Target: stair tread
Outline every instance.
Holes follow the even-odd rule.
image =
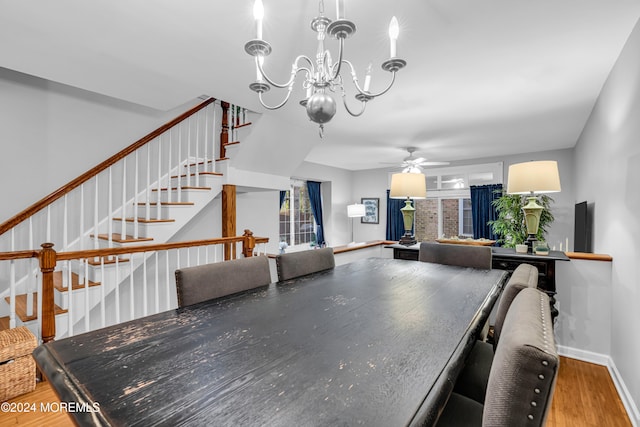
[[[153,219],[155,218],[148,219],[140,217],[138,217],[137,220],[140,223],[162,223],[175,222],[175,219]],[[128,217],[123,219],[127,222],[134,222],[135,218]],[[114,221],[122,221],[122,218],[113,218]]]
[[[186,206],[193,205],[196,203],[192,202],[160,202],[161,207],[162,206]],[[138,205],[141,206],[146,206],[147,203],[143,202],[139,202]],[[159,203],[155,202],[150,202],[149,205],[151,206],[155,206]]]
[[[202,165],[206,163],[210,163],[213,161],[211,160],[207,160],[205,161],[201,161],[193,163],[185,164],[185,167],[190,167]]]
[[[100,266],[101,264],[100,258],[92,258],[87,261],[89,265],[94,266]],[[109,258],[104,261],[105,266],[106,265],[115,264],[116,262],[116,258]],[[117,258],[118,263],[129,262],[129,258]]]
[[[4,316],[6,317],[0,317],[0,331],[10,329],[10,317],[8,316]]]
[[[223,174],[218,172],[199,172],[198,175],[202,175],[219,176],[223,176]],[[171,176],[172,180],[174,178],[186,178],[187,176],[187,174],[183,174],[179,175],[175,175]],[[196,173],[190,173],[189,175],[193,177],[196,176]]]
[[[245,127],[252,125],[252,122],[247,122],[242,124],[231,126],[234,128],[232,129],[237,129]]]
[[[16,295],[15,302],[16,300],[15,312],[22,322],[26,322],[38,319],[37,293],[33,293],[33,314],[30,316],[27,315],[27,294]],[[56,304],[54,304],[54,313],[55,315],[67,313],[69,310],[63,309]],[[4,297],[8,304],[11,297]]]
[[[240,144],[240,141],[230,141],[232,142],[228,142],[223,144],[224,146],[235,145]]]
[[[205,187],[199,186],[201,187],[193,186],[182,186],[181,189],[184,190],[205,190],[210,191],[212,187]],[[177,191],[178,189],[177,187],[174,187],[170,188],[161,188],[160,191],[169,191],[167,190]],[[155,188],[151,191],[157,192],[158,190],[159,189]]]
[[[62,271],[54,272],[54,288],[61,292],[65,292],[68,291],[68,286],[63,285],[63,280]],[[79,274],[71,272],[71,276],[72,286],[72,290],[84,289],[84,283],[79,283]],[[89,287],[99,286],[101,282],[88,281]]]
[[[140,242],[151,241],[154,239],[150,237],[138,237],[137,239],[132,236],[128,235],[123,236],[119,233],[111,233],[111,241],[118,243],[129,243]],[[108,234],[98,234],[98,238],[102,240],[109,240]],[[92,239],[96,235],[91,235]]]

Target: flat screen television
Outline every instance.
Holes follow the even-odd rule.
[[[575,203],[574,239],[574,252],[584,252],[586,253],[591,252],[591,224],[589,211],[589,207],[586,201]]]

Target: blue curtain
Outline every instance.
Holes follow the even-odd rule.
[[[282,205],[286,199],[288,191],[286,190],[281,190],[279,193],[279,198],[280,204],[279,202],[279,207],[282,208]]]
[[[405,232],[403,218],[401,208],[405,206],[405,199],[398,199],[389,197],[390,190],[387,190],[387,214],[386,237],[387,240],[395,241],[399,241]]]
[[[493,205],[492,201],[499,198],[502,192],[496,190],[502,190],[502,184],[490,184],[492,185],[470,186],[472,210],[473,232],[474,239],[483,238],[487,238],[493,240],[497,240],[497,236],[493,233],[492,229],[486,222],[497,219],[497,211]]]
[[[323,246],[325,243],[323,232],[323,214],[322,210],[321,189],[321,183],[313,181],[307,181],[307,186],[312,212],[314,216],[317,227],[316,228],[316,241],[319,246]]]

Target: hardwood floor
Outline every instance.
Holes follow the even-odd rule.
[[[632,426],[606,367],[563,357],[561,357],[559,373],[551,409],[547,421],[547,427],[628,427]]]
[[[552,406],[547,422],[547,427],[626,427],[631,425],[606,367],[583,362],[562,357],[561,363]],[[38,384],[35,391],[9,401],[21,404],[36,405],[36,412],[8,413],[0,412],[0,427],[17,425],[38,427],[42,426],[53,427],[73,426],[74,424],[65,412],[40,412],[41,403],[60,402],[47,382]]]

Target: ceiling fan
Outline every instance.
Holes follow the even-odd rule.
[[[414,157],[414,152],[418,149],[415,147],[407,147],[405,148],[409,155],[409,156],[404,158],[400,165],[403,169],[402,172],[422,172],[422,166],[432,166],[449,165],[449,162],[437,162],[427,161],[427,159],[423,157]]]

